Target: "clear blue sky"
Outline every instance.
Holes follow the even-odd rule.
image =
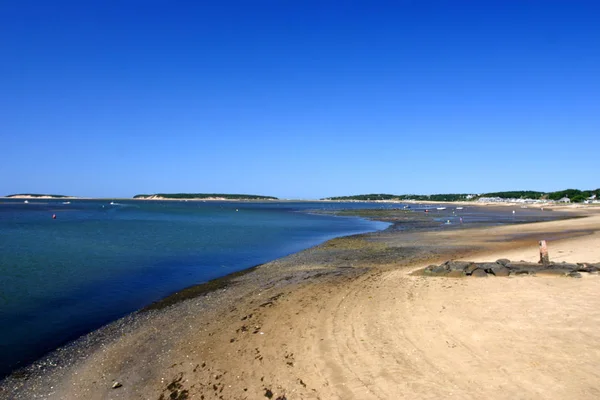
[[[108,197],[160,192],[215,192],[264,194],[287,198],[309,198],[362,193],[443,193],[530,189],[546,191],[573,188],[588,189],[600,187],[600,3],[593,1],[334,1],[161,1],[143,0],[35,1],[19,0],[0,3],[0,195],[28,192]]]

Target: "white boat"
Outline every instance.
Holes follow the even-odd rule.
[[[71,202],[67,201],[62,203],[62,204],[69,205],[67,204],[71,204]]]
[[[456,210],[463,210],[463,207],[456,207]]]
[[[25,204],[29,203],[28,200],[25,200],[24,202]]]
[[[114,205],[117,203],[111,202],[110,201],[110,205]]]
[[[437,207],[437,210],[444,210],[447,208],[445,207]]]

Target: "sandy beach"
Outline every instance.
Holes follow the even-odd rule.
[[[184,295],[190,299],[160,303],[102,328],[4,380],[0,385],[1,399],[261,399],[431,399],[436,398],[493,399],[591,399],[600,398],[600,351],[596,345],[600,338],[600,276],[586,273],[581,279],[543,276],[470,278],[423,277],[411,274],[417,269],[447,260],[493,261],[500,259],[538,261],[538,240],[547,240],[552,261],[600,263],[600,211],[592,209],[576,211],[586,217],[558,221],[445,231],[407,232],[391,231],[341,238],[259,267],[214,286],[219,288],[207,293],[201,290]]]

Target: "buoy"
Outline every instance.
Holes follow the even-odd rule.
[[[56,214],[53,214],[52,217],[54,219],[56,219]]]

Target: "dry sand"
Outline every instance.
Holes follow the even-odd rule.
[[[412,234],[388,233],[335,240],[318,247],[263,266],[235,280],[233,286],[156,311],[143,313],[125,320],[45,361],[45,372],[9,378],[0,388],[2,398],[95,399],[374,399],[431,399],[448,398],[471,399],[600,399],[600,277],[592,274],[582,279],[547,277],[467,278],[460,279],[413,276],[409,272],[428,263],[453,257],[478,261],[493,261],[498,258],[537,261],[537,240],[548,239],[551,258],[573,262],[600,262],[600,214],[586,218],[523,225]],[[390,255],[397,255],[397,262],[389,262]],[[123,386],[112,389],[116,381]]]

